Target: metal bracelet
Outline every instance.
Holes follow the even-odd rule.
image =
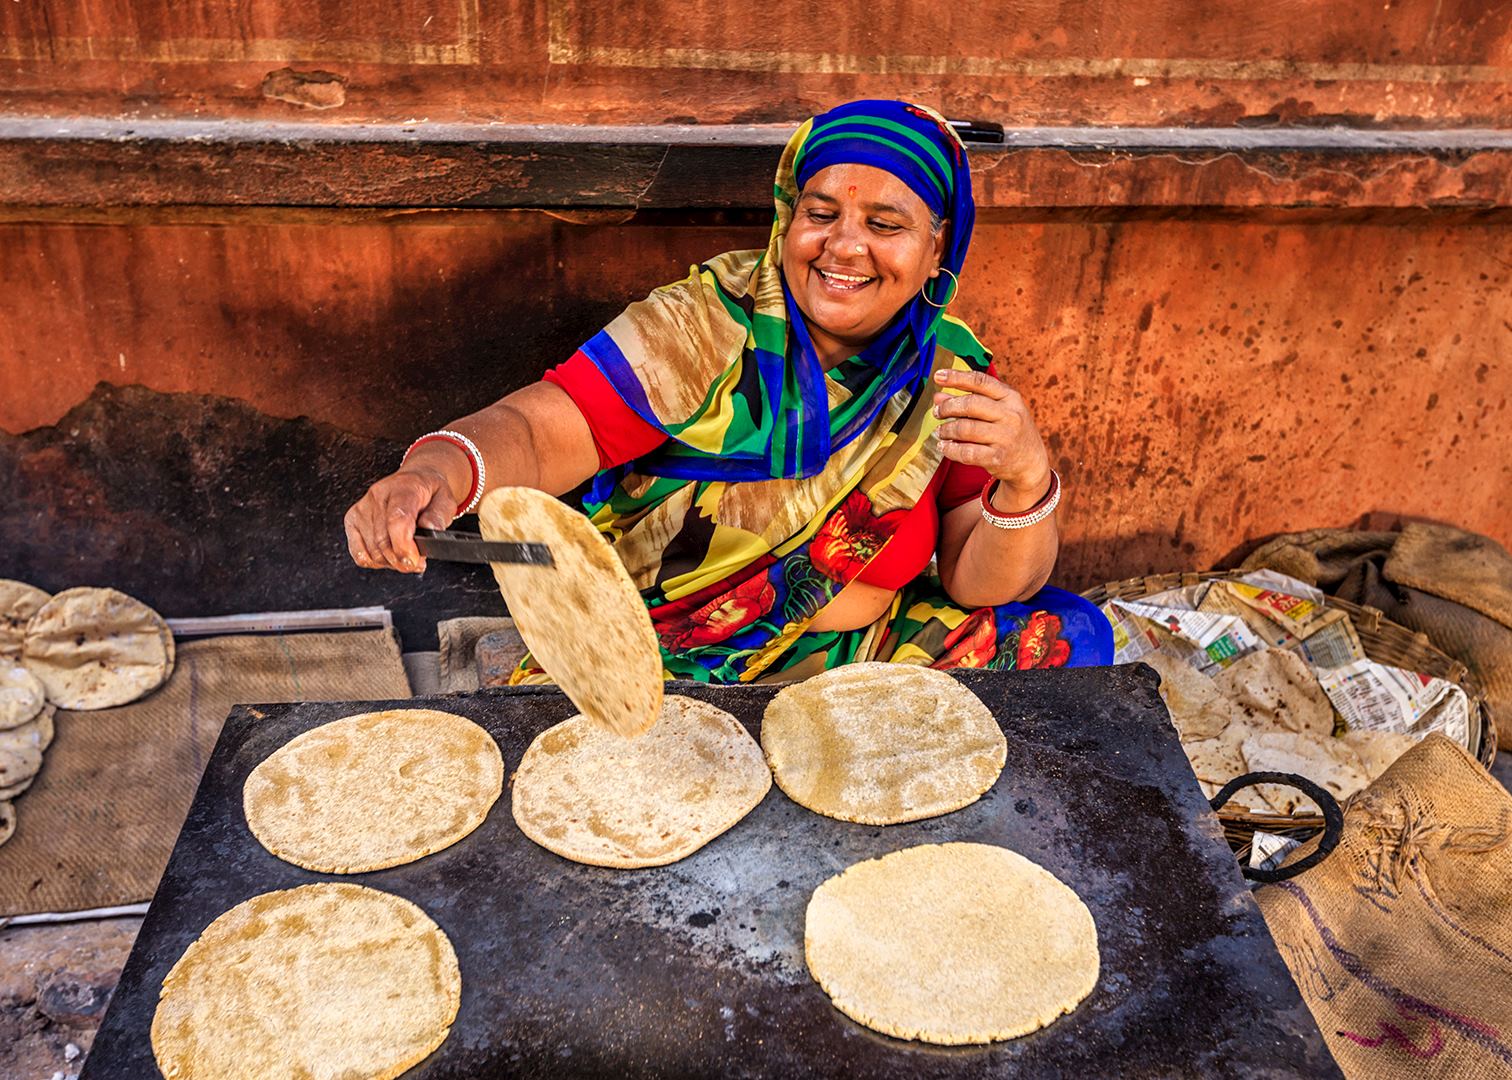
[[[401,463],[407,460],[414,449],[426,441],[438,438],[453,442],[465,451],[469,458],[473,476],[473,484],[463,502],[457,509],[456,516],[472,512],[481,501],[485,489],[486,469],[481,451],[471,439],[461,433],[448,429],[440,429],[423,435],[414,441],[406,451]]]
[[[998,481],[991,481],[984,487],[981,498],[983,518],[992,526],[1002,529],[1020,529],[1036,525],[1053,514],[1060,500],[1062,488],[1058,474],[1051,469],[1051,485],[1045,496],[1034,506],[1022,513],[1000,514],[993,509],[990,502],[990,494]]]

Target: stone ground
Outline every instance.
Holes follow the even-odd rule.
[[[142,920],[124,917],[51,925],[0,928],[0,1049],[0,1077],[4,1080],[76,1080]],[[1500,754],[1492,773],[1512,791],[1512,753]]]

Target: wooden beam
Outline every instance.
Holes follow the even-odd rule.
[[[489,124],[346,125],[241,121],[57,119],[0,117],[0,207],[171,206],[375,208],[501,208],[581,211],[758,210],[769,206],[771,174],[789,129],[775,126],[520,126]],[[1501,210],[1512,206],[1512,130],[1383,131],[1339,128],[1079,128],[1010,129],[1003,143],[974,145],[971,158],[979,208],[989,212]]]

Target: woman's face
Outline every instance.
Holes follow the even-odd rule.
[[[928,206],[901,180],[882,169],[855,163],[828,167],[812,176],[800,194],[784,243],[782,267],[789,289],[807,320],[821,358],[841,350],[854,353],[869,343],[938,270],[945,243],[945,229],[933,235]]]

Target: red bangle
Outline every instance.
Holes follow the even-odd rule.
[[[471,474],[471,486],[458,506],[455,516],[460,516],[473,510],[481,500],[485,473],[481,453],[472,441],[459,433],[447,430],[442,430],[426,434],[415,440],[406,451],[401,462],[401,467],[415,449],[426,442],[444,441],[456,446],[468,456]]]
[[[984,519],[993,526],[1004,529],[1014,529],[1025,528],[1039,523],[1052,515],[1060,499],[1061,485],[1059,475],[1052,469],[1050,486],[1045,495],[1035,504],[1025,511],[1006,514],[997,511],[990,503],[991,492],[999,481],[995,479],[989,480],[984,486],[980,499]]]

